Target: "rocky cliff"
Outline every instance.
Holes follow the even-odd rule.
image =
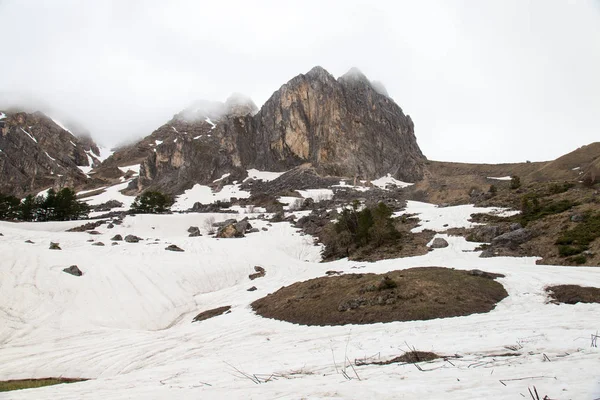
[[[88,178],[80,167],[91,167],[100,165],[98,146],[89,138],[78,138],[47,116],[40,112],[33,113],[0,111],[0,192],[20,196],[30,193],[35,193],[50,187],[60,188],[66,186],[76,186],[85,182]]]
[[[387,94],[381,84],[372,83],[358,70],[353,69],[337,80],[322,67],[316,67],[307,73],[296,76],[274,93],[259,111],[251,100],[239,95],[232,96],[224,103],[200,102],[174,116],[172,120],[141,141],[117,151],[95,174],[100,177],[126,165],[140,164],[140,175],[134,190],[139,191],[151,186],[177,194],[195,183],[210,183],[225,174],[230,174],[230,180],[245,178],[246,169],[255,168],[260,170],[283,171],[305,164],[311,164],[320,174],[327,175],[376,179],[389,173],[400,180],[415,181],[422,177],[425,158],[417,145],[413,122]]]

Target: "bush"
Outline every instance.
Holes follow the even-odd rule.
[[[148,213],[155,214],[170,212],[170,208],[174,202],[170,196],[157,191],[146,191],[135,199],[131,207],[132,211],[139,213]]]
[[[577,205],[578,204],[568,200],[552,201],[548,201],[542,204],[537,194],[532,193],[524,195],[521,199],[521,210],[520,221],[523,226],[526,226],[528,222],[540,219],[548,215],[558,214],[568,210]]]
[[[521,185],[520,177],[515,175],[511,177],[510,188],[511,189],[517,189],[522,186]]]
[[[0,193],[0,220],[13,220],[18,219],[19,215],[19,211],[20,201],[19,199],[13,196],[6,196]]]
[[[558,194],[563,193],[574,187],[576,185],[573,183],[567,182],[561,183],[563,184],[555,183],[551,184],[548,188],[549,193],[552,194]]]
[[[581,253],[587,250],[592,242],[600,236],[600,213],[592,214],[589,213],[584,215],[584,220],[573,228],[566,231],[561,234],[555,244],[559,246],[559,254],[564,257]]]
[[[325,249],[323,255],[325,258],[348,257],[354,251],[365,246],[378,247],[395,240],[399,238],[400,234],[394,226],[394,221],[392,218],[392,210],[382,202],[373,207],[366,207],[359,211],[359,202],[355,201],[351,207],[346,207],[341,213],[336,223],[330,223],[325,227],[322,239],[325,245]]]

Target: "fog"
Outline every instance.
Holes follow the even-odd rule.
[[[600,138],[600,2],[555,0],[441,1],[252,1],[158,1],[0,0],[0,107],[16,106],[30,110],[40,109],[67,123],[72,120],[88,129],[97,142],[109,146],[149,134],[176,114],[197,104],[223,104],[232,93],[244,93],[260,107],[276,89],[296,75],[320,65],[337,77],[356,66],[382,91],[386,91],[414,121],[417,141],[429,159],[474,162],[502,162],[548,160]]]

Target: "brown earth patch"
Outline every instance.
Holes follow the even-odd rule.
[[[74,378],[64,378],[52,378],[30,379],[0,381],[0,392],[3,392],[17,390],[33,388],[37,388],[45,386],[55,385],[65,383],[72,383],[84,381],[88,379]]]
[[[256,313],[261,316],[300,324],[325,326],[329,325],[366,324],[381,322],[423,320],[460,316],[491,311],[499,301],[509,296],[503,286],[486,275],[482,276],[478,272],[456,270],[440,267],[421,267],[389,272],[383,275],[373,274],[351,274],[318,278],[292,284],[253,302],[252,306]]]
[[[231,308],[231,306],[224,306],[213,309],[202,312],[195,317],[192,322],[197,322],[201,321],[224,314],[229,313]]]
[[[566,304],[589,303],[600,303],[600,288],[592,287],[584,287],[577,285],[557,285],[546,287],[546,291],[549,295],[553,302]]]

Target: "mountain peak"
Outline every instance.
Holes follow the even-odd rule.
[[[225,114],[235,116],[254,115],[258,112],[258,108],[254,102],[251,98],[243,94],[239,93],[232,93],[227,99],[225,103]]]

